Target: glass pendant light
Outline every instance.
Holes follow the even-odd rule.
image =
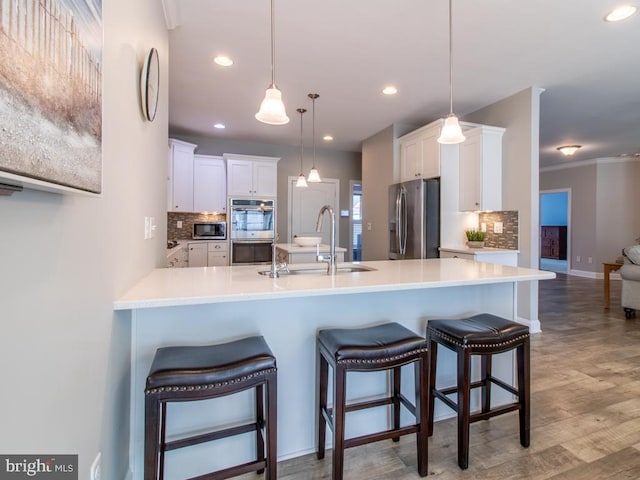
[[[304,153],[303,138],[303,115],[307,110],[303,108],[298,108],[296,111],[300,113],[300,175],[299,175],[295,186],[303,188],[308,186],[305,177],[303,173],[303,157]]]
[[[315,99],[319,98],[319,94],[315,93],[311,93],[307,96],[312,99],[312,128],[313,150],[313,164],[308,177],[308,181],[314,183],[321,182],[321,178],[317,169],[315,166],[315,104]]]
[[[450,98],[450,110],[449,114],[446,118],[440,136],[437,141],[442,144],[457,144],[463,142],[466,138],[463,134],[457,117],[453,112],[453,86],[452,88],[453,66],[452,27],[452,0],[449,0],[449,76]]]
[[[275,83],[275,49],[274,4],[274,0],[271,0],[271,83],[265,92],[265,97],[261,103],[259,111],[255,114],[255,118],[261,122],[273,125],[283,125],[289,123],[289,118],[286,113],[284,104],[282,100],[282,94]]]

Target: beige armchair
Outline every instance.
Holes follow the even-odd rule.
[[[622,289],[621,302],[627,319],[634,317],[636,310],[640,310],[640,245],[624,248],[625,264],[620,268],[620,273],[622,280]]]

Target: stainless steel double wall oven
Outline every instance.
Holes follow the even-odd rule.
[[[230,215],[229,224],[231,244],[231,265],[262,264],[270,263],[272,259],[272,245],[275,233],[275,199],[259,199],[231,198],[229,209]]]

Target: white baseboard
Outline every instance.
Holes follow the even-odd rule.
[[[567,273],[570,275],[588,278],[593,278],[593,279],[597,278],[597,276],[596,272],[585,271],[572,269]]]
[[[519,316],[516,320],[517,322],[528,326],[531,334],[537,333],[541,333],[541,324],[539,320],[540,319],[531,320],[520,317]]]

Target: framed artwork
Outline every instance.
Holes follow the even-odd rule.
[[[59,186],[63,189],[100,193],[102,188],[102,0],[0,0],[0,184],[6,179],[22,179],[44,185]]]

